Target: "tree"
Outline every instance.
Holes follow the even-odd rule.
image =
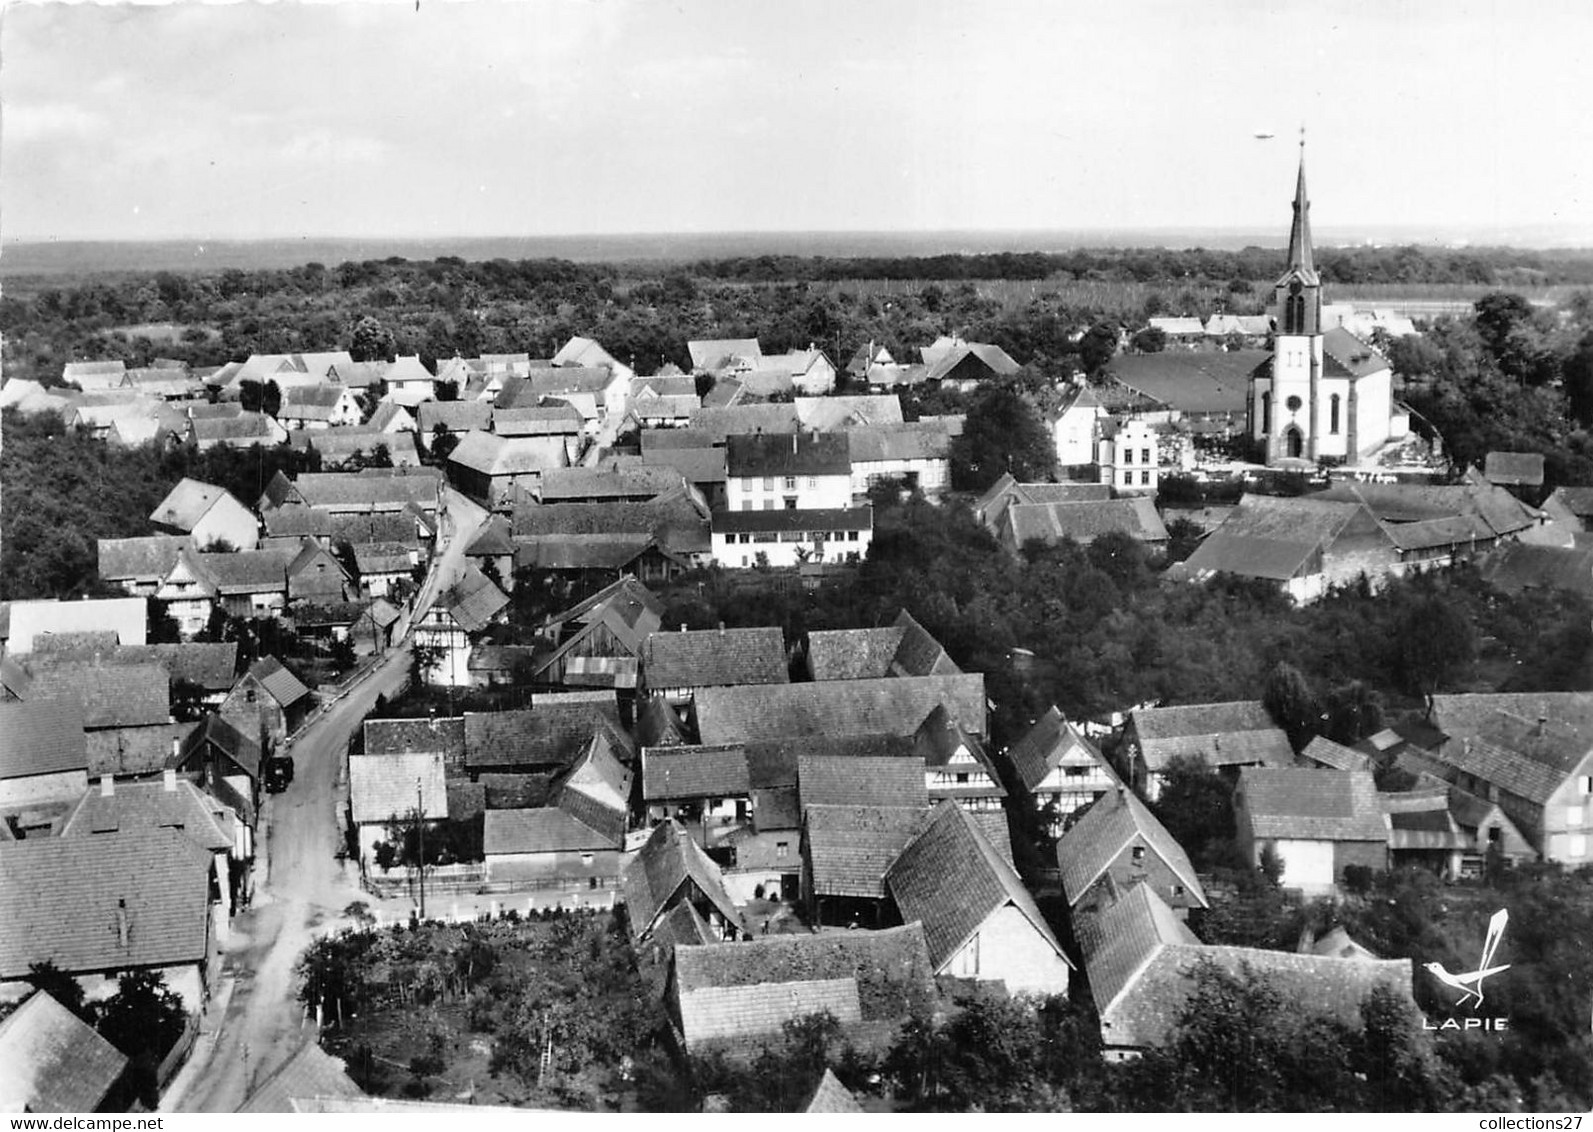
[[[1234,841],[1236,834],[1232,786],[1201,758],[1181,756],[1170,761],[1162,772],[1162,788],[1151,809],[1175,840],[1185,848],[1197,870],[1207,870],[1215,864],[1228,864],[1236,860]]]
[[[1397,672],[1409,693],[1423,697],[1430,715],[1433,705],[1433,696],[1471,664],[1475,654],[1475,636],[1470,622],[1463,613],[1436,594],[1419,598],[1399,617],[1395,627],[1395,651]]]
[[[140,1098],[152,1111],[158,1102],[157,1072],[160,1062],[182,1036],[187,1020],[182,999],[167,987],[163,975],[158,972],[145,970],[123,973],[120,978],[117,992],[101,1004],[98,1011],[98,1030],[108,1041],[129,1058]]]
[[[417,687],[430,682],[431,673],[442,663],[447,651],[443,645],[417,643],[411,645],[411,667],[410,676],[412,685]]]
[[[461,438],[445,425],[439,424],[436,429],[429,447],[429,454],[433,463],[440,465],[446,464],[448,458],[460,442]]]
[[[969,408],[963,434],[953,441],[951,459],[953,483],[958,490],[982,491],[1008,472],[1021,482],[1050,480],[1055,464],[1055,445],[1043,421],[1028,401],[1008,387],[993,384],[976,393]]]
[[[1107,321],[1091,327],[1083,336],[1078,345],[1079,357],[1087,375],[1093,379],[1108,365],[1117,352],[1119,331],[1117,326]]]
[[[1593,428],[1593,331],[1589,331],[1580,338],[1575,349],[1563,364],[1562,372],[1569,413],[1585,427]]]
[[[77,978],[61,970],[50,960],[30,964],[26,981],[38,990],[48,994],[69,1011],[84,1021],[93,1022],[93,1009],[86,1003],[83,989]]]
[[[1287,662],[1277,662],[1268,675],[1262,698],[1262,704],[1277,725],[1284,730],[1294,751],[1298,753],[1321,728],[1321,709],[1317,698],[1309,683],[1299,670]]]
[[[351,335],[350,354],[353,360],[358,362],[379,361],[392,361],[394,357],[394,334],[378,320],[368,315],[360,318],[353,328]]]
[[[1136,353],[1145,354],[1162,352],[1165,348],[1167,340],[1167,334],[1159,327],[1148,327],[1137,332],[1131,340],[1130,346]]]

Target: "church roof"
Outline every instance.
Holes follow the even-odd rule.
[[[1319,285],[1320,279],[1314,267],[1309,215],[1310,204],[1307,192],[1304,162],[1304,142],[1302,137],[1296,192],[1292,207],[1293,213],[1286,271],[1280,282],[1295,278],[1308,285],[1314,286]]]

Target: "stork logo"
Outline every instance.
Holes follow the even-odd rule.
[[[1462,992],[1455,1007],[1464,1007],[1470,1002],[1473,1007],[1480,1006],[1484,1000],[1484,981],[1509,969],[1510,964],[1491,965],[1508,921],[1508,909],[1500,909],[1490,919],[1477,969],[1459,974],[1451,973],[1439,962],[1429,962],[1423,965],[1439,982],[1450,988]],[[1423,1028],[1433,1030],[1481,1030],[1502,1031],[1508,1028],[1508,1020],[1501,1017],[1482,1018],[1473,1016],[1461,1020],[1450,1018],[1436,1025],[1424,1017]]]

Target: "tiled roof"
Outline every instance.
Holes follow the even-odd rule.
[[[156,773],[173,764],[174,743],[177,751],[200,726],[198,721],[158,725],[101,729],[86,733],[88,766],[90,780],[103,776],[121,777]]]
[[[540,696],[531,709],[481,713],[469,712],[464,715],[466,764],[473,769],[521,766],[567,767],[582,755],[596,728],[622,731],[614,692]]]
[[[1593,693],[1523,693],[1519,694],[1435,695],[1432,720],[1449,738],[1435,755],[1440,761],[1532,801],[1544,802],[1593,751]]]
[[[441,753],[449,760],[462,759],[465,748],[465,730],[463,716],[415,719],[367,719],[363,725],[364,753],[374,755],[409,753]]]
[[[1020,548],[1031,539],[1050,543],[1069,538],[1086,543],[1104,534],[1120,532],[1144,541],[1166,541],[1168,533],[1151,499],[1147,497],[1089,502],[1015,504],[1007,508],[1006,516],[1011,525],[1013,544]]]
[[[179,779],[170,791],[162,781],[113,783],[113,792],[107,796],[100,788],[91,788],[78,802],[61,826],[59,837],[85,837],[147,829],[173,828],[178,830],[197,846],[212,852],[223,852],[232,849],[233,840],[221,823],[226,820],[224,808],[186,779]]]
[[[246,674],[257,680],[265,690],[283,707],[288,707],[311,694],[309,689],[275,657],[268,656],[258,659]]]
[[[192,420],[193,437],[196,443],[247,440],[259,442],[272,442],[275,438],[274,421],[265,414],[257,412],[244,412],[235,417],[225,418],[196,418]]]
[[[1173,946],[1200,947],[1200,941],[1147,884],[1138,884],[1129,889],[1122,898],[1098,914],[1082,917],[1075,928],[1094,1001],[1103,1020],[1118,1021],[1113,1010],[1135,979],[1163,948]],[[1108,1045],[1138,1044],[1135,1034],[1119,1034],[1115,1025],[1102,1031]]]
[[[1144,709],[1133,712],[1131,719],[1140,740],[1142,753],[1150,771],[1158,771],[1175,757],[1199,755],[1211,766],[1240,764],[1253,761],[1281,767],[1293,764],[1293,753],[1287,739],[1258,700]]]
[[[236,594],[266,592],[286,592],[288,585],[288,569],[299,552],[296,548],[270,548],[268,549],[222,553],[202,552],[192,554],[190,560],[200,578],[208,580],[219,594]]]
[[[596,731],[589,740],[584,751],[571,766],[562,783],[564,793],[578,792],[619,813],[622,823],[631,799],[632,773],[628,765],[631,750],[620,742],[617,733],[605,728]]]
[[[1484,476],[1490,482],[1496,484],[1514,484],[1530,486],[1541,486],[1544,479],[1544,456],[1539,453],[1491,451],[1486,454]]]
[[[789,681],[783,633],[779,626],[678,632],[654,632],[641,643],[641,677],[650,690],[731,685],[783,684]]]
[[[760,739],[809,736],[913,734],[934,707],[943,703],[963,728],[978,736],[985,733],[985,693],[982,673],[942,676],[904,677],[748,687],[707,688],[697,694],[695,701],[700,741],[712,745]]]
[[[348,1075],[343,1061],[322,1050],[316,1037],[311,1036],[253,1092],[238,1111],[242,1113],[284,1113],[297,1111],[293,1102],[332,1097],[353,1099],[367,1096]]]
[[[882,395],[805,397],[796,397],[793,402],[802,428],[823,432],[858,426],[886,426],[903,424],[904,420],[899,397],[894,394]]]
[[[747,752],[750,778],[754,789],[778,785],[796,786],[797,778],[797,757],[801,755],[859,758],[919,758],[916,729],[913,734],[876,734],[832,735],[826,734],[773,738],[760,737],[745,740],[742,744]]]
[[[809,1099],[801,1111],[805,1113],[860,1113],[864,1111],[853,1095],[839,1080],[827,1066],[823,1074]]]
[[[618,848],[615,839],[590,827],[559,806],[530,809],[490,809],[485,812],[483,832],[483,851],[487,856],[501,855],[593,851]]]
[[[403,510],[410,502],[436,508],[441,479],[433,468],[368,472],[302,473],[292,484],[311,507],[340,510]]]
[[[180,550],[189,545],[187,536],[159,535],[124,539],[98,539],[98,572],[103,581],[141,580],[157,580],[164,577],[176,562]]]
[[[638,742],[645,747],[677,745],[685,743],[685,727],[675,709],[662,697],[653,697],[640,712],[636,730]]]
[[[25,978],[30,964],[49,960],[68,973],[102,971],[203,962],[207,951],[209,890],[212,856],[175,829],[155,829],[84,838],[47,838],[0,844],[0,906],[8,911],[0,920],[0,980]],[[125,915],[127,943],[121,943],[118,911]]]
[[[352,544],[373,543],[401,543],[410,547],[418,547],[420,540],[414,516],[406,511],[394,512],[375,512],[326,516],[327,531],[333,540]],[[311,512],[324,515],[324,512]]]
[[[1383,819],[1371,773],[1363,771],[1342,771],[1307,768],[1244,767],[1240,772],[1235,799],[1243,798],[1253,837],[1345,841],[1387,841],[1387,826]]]
[[[813,804],[900,805],[926,805],[928,800],[924,763],[920,757],[894,758],[861,758],[816,754],[799,754],[797,758],[797,782],[801,804],[804,809]]]
[[[517,506],[512,513],[512,534],[515,540],[563,537],[586,534],[632,535],[642,538],[657,538],[665,548],[689,547],[695,542],[705,542],[709,528],[707,520],[685,497],[678,496],[672,499],[643,502],[571,503]]]
[[[493,407],[487,402],[469,400],[448,402],[434,401],[423,402],[418,409],[418,426],[424,432],[430,433],[442,425],[455,433],[474,431],[485,431],[490,428],[494,414]]]
[[[924,804],[898,805],[820,804],[806,806],[803,811],[804,834],[813,892],[818,895],[882,899],[887,895],[884,881],[887,870],[926,823],[928,811]]]
[[[753,941],[676,948],[674,960],[674,981],[688,1046],[709,1037],[750,1037],[779,1032],[782,1022],[824,1008],[836,999],[818,992],[813,984],[854,984],[857,1015],[863,1021],[897,1022],[932,1007],[936,996],[922,926],[912,923],[889,930],[760,937]],[[733,988],[746,991],[745,995],[707,995],[699,999],[703,991],[722,991]],[[784,1009],[739,1010],[743,1003],[772,1006],[779,1003]],[[787,988],[783,1001],[774,987]]]
[[[489,476],[511,476],[538,473],[568,464],[563,440],[557,437],[504,437],[480,431],[464,433],[460,442],[449,455],[447,463]]]
[[[1052,770],[1072,754],[1076,760],[1081,756],[1092,760],[1115,780],[1116,776],[1097,747],[1061,716],[1059,711],[1054,705],[1033,724],[1008,751],[1008,756],[1027,789],[1034,790]]]
[[[257,778],[260,770],[261,751],[258,743],[217,714],[207,714],[182,742],[176,766],[195,770],[194,757],[197,752],[215,751],[224,755],[252,778]]]
[[[1301,752],[1301,758],[1330,769],[1342,771],[1371,771],[1376,763],[1372,757],[1321,736],[1314,736]]]
[[[694,368],[704,370],[719,368],[732,358],[743,358],[750,361],[762,357],[761,346],[757,338],[744,339],[688,340],[687,348]]]
[[[681,746],[642,748],[643,797],[647,802],[712,797],[722,798],[748,795],[751,790],[745,749],[740,744],[717,747]]]
[[[1324,367],[1330,375],[1357,378],[1364,377],[1390,368],[1388,361],[1370,346],[1342,327],[1333,327],[1322,334],[1323,361],[1334,363]]]
[[[687,1049],[700,1048],[707,1043],[720,1042],[739,1044],[753,1037],[778,1035],[786,1025],[816,1013],[828,1014],[844,1027],[862,1022],[859,988],[854,977],[844,976],[831,979],[793,979],[732,987],[707,987],[679,993],[681,1023]],[[714,945],[677,949],[676,955],[693,953]]]
[[[1108,372],[1119,383],[1160,403],[1191,413],[1242,413],[1246,410],[1250,374],[1271,355],[1262,350],[1171,352],[1142,355],[1121,354],[1110,362]],[[1194,333],[1201,333],[1197,320]]]
[[[999,376],[1005,376],[1014,373],[1021,367],[998,346],[992,344],[956,342],[946,348],[939,345],[919,348],[924,363],[928,368],[924,381],[939,381],[947,376],[969,357],[974,357],[989,371]]]
[[[88,762],[85,742],[82,704],[76,699],[69,697],[51,700],[31,700],[27,702],[0,702],[0,780],[86,769]]]
[[[1185,851],[1160,822],[1133,793],[1121,788],[1105,793],[1092,804],[1057,843],[1057,858],[1064,892],[1070,904],[1076,904],[1126,848],[1137,841],[1143,842],[1184,885],[1191,898],[1204,907],[1207,901],[1203,888]]]
[[[1529,589],[1564,589],[1593,597],[1593,547],[1549,547],[1514,541],[1503,543],[1479,564],[1479,572],[1495,589],[1514,594]]]
[[[793,434],[798,432],[800,427],[794,404],[755,404],[704,408],[692,415],[690,428],[709,434],[716,444],[726,443],[729,437],[763,434]]]
[[[741,917],[724,886],[719,868],[678,822],[670,819],[656,827],[636,855],[625,867],[621,877],[621,887],[633,940],[639,941],[647,935],[659,917],[688,880],[715,906],[729,924],[741,925]]]
[[[1495,534],[1507,534],[1535,525],[1537,514],[1504,489],[1480,479],[1473,479],[1458,485],[1339,483],[1304,499],[1361,503],[1392,531],[1397,525],[1458,517],[1469,517],[1480,521]]]
[[[474,564],[470,563],[460,578],[449,589],[438,595],[436,605],[449,613],[462,630],[468,633],[478,632],[486,628],[510,603],[510,599]]]
[[[1010,862],[1006,861],[960,807],[950,800],[939,803],[929,822],[888,869],[885,883],[904,920],[922,922],[930,957],[938,973],[992,914],[1009,904],[1018,909],[1036,931],[1066,962],[1061,946]]]
[[[37,991],[0,1024],[0,1102],[0,1111],[36,1113],[94,1113],[125,1070],[129,1059],[92,1028],[44,991]]]
[[[356,824],[379,823],[410,817],[419,805],[424,819],[442,819],[448,815],[447,794],[442,756],[436,752],[383,755],[349,755],[349,783],[351,814]]]
[[[844,680],[904,676],[948,675],[961,673],[943,647],[904,609],[890,628],[819,631],[810,631],[808,638],[809,663],[814,680]]]
[[[800,476],[849,475],[851,470],[849,443],[845,434],[794,432],[787,435],[732,435],[727,438],[727,474],[731,477],[751,478]]]
[[[166,496],[150,516],[152,522],[186,531],[191,530],[213,505],[229,495],[224,488],[185,477]]]
[[[494,408],[491,413],[490,428],[495,434],[506,437],[543,436],[574,436],[581,433],[584,423],[581,413],[567,402],[557,401],[535,406],[512,408]]]
[[[1571,514],[1584,518],[1593,517],[1593,486],[1560,486],[1552,493],[1546,503],[1553,502],[1563,505]]]
[[[543,474],[539,494],[544,503],[578,500],[599,501],[611,499],[645,501],[682,484],[684,479],[679,472],[669,467],[644,465],[623,471],[607,471],[585,467],[553,469]]]
[[[555,354],[550,362],[555,366],[579,365],[586,366],[618,366],[617,361],[595,340],[580,336],[572,336]]]
[[[124,727],[167,723],[170,718],[170,676],[166,668],[158,664],[105,665],[88,662],[36,664],[32,670],[33,684],[32,696],[35,700],[68,699],[81,705],[84,728]]]
[[[914,736],[914,750],[928,770],[948,767],[959,752],[965,751],[990,777],[994,787],[979,787],[978,793],[1005,796],[1006,790],[1001,784],[999,775],[979,738],[968,733],[957,724],[943,707],[936,705]]]
[[[714,511],[712,520],[713,530],[716,534],[790,531],[809,532],[870,531],[873,525],[873,514],[871,505],[845,509]]]

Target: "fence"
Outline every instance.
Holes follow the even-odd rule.
[[[428,895],[468,895],[483,890],[485,882],[485,867],[479,864],[429,866],[425,872],[425,885]],[[361,879],[362,887],[377,897],[417,896],[419,886],[416,871],[412,866],[383,872],[377,869],[367,869]]]
[[[176,1043],[159,1064],[156,1075],[158,1088],[164,1090],[186,1062],[199,1035],[200,1029],[200,1015],[196,1013],[187,1014],[184,1031]]]

